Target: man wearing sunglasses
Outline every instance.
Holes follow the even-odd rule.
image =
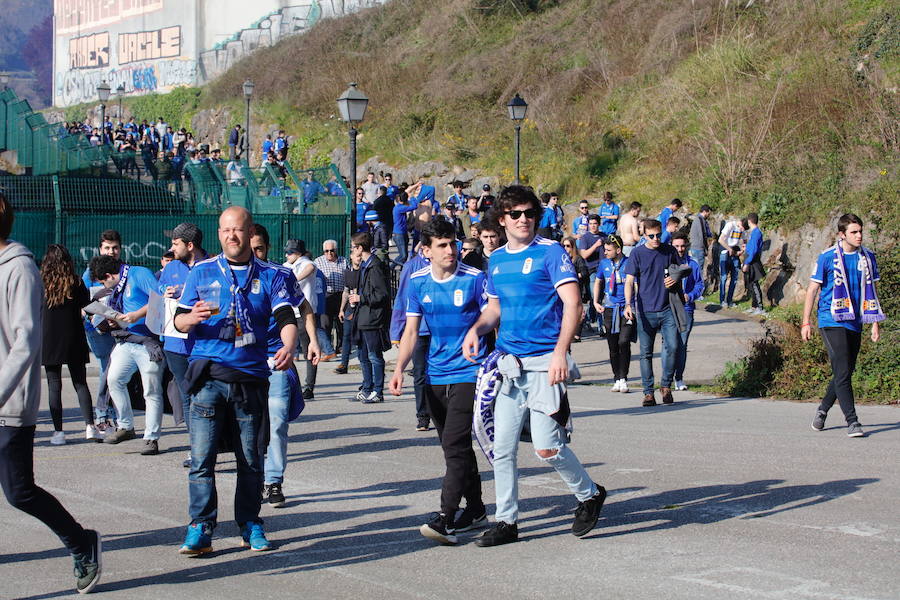
[[[666,271],[670,265],[680,263],[677,252],[669,245],[661,242],[662,225],[658,220],[648,219],[643,222],[645,244],[636,246],[631,253],[624,269],[626,276],[624,317],[629,320],[635,317],[632,303],[634,296],[634,284],[638,283],[637,300],[637,320],[641,359],[640,363],[644,398],[641,406],[653,406],[657,404],[654,394],[655,381],[652,364],[653,349],[657,333],[661,333],[663,338],[661,353],[663,371],[660,386],[663,404],[673,404],[671,385],[674,375],[676,357],[681,343],[675,318],[670,306],[668,290],[679,283],[667,275]]]
[[[474,363],[480,355],[481,337],[499,325],[496,347],[500,354],[496,368],[505,379],[493,405],[494,429],[494,465],[496,500],[496,525],[475,540],[480,547],[494,546],[518,541],[517,452],[520,433],[525,418],[529,417],[534,450],[540,459],[554,468],[579,502],[571,532],[580,538],[594,528],[606,495],[605,489],[595,484],[568,445],[566,428],[570,415],[565,383],[576,368],[567,351],[580,324],[582,309],[579,285],[572,260],[559,243],[535,235],[536,220],[542,215],[541,203],[530,188],[510,185],[501,192],[496,205],[509,242],[492,254],[486,274],[488,303],[478,320],[469,330],[463,343],[463,355]]]

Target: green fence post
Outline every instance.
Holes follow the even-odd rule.
[[[59,180],[57,175],[53,175],[52,180],[52,186],[54,201],[55,218],[54,223],[54,243],[60,244],[62,239],[62,210],[59,186]]]

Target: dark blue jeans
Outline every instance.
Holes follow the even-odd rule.
[[[383,395],[385,363],[382,350],[382,336],[380,330],[359,330],[359,339],[358,355],[363,378],[361,391],[366,394],[375,391],[379,396]]]
[[[661,350],[662,374],[660,382],[661,387],[671,387],[674,374],[676,357],[681,341],[675,319],[671,309],[667,308],[660,312],[638,312],[638,336],[640,347],[641,359],[640,363],[643,391],[645,395],[654,393],[655,382],[652,363],[653,350],[657,333],[662,333],[663,342]]]
[[[175,382],[181,396],[184,421],[187,430],[190,431],[190,395],[187,390],[185,377],[189,362],[187,355],[163,350],[166,357],[166,363],[173,376]]]
[[[676,358],[676,363],[674,376],[675,380],[679,381],[683,380],[684,372],[686,364],[686,357],[689,338],[692,330],[694,319],[694,315],[693,311],[686,311],[686,328],[684,332],[679,332],[681,343],[678,350]]]
[[[191,398],[191,420],[190,433],[192,465],[189,475],[189,510],[191,523],[204,523],[214,528],[217,523],[217,495],[215,479],[215,470],[219,436],[226,427],[226,421],[231,432],[237,467],[237,481],[234,500],[234,513],[237,524],[242,527],[249,522],[263,522],[259,517],[263,476],[263,464],[257,447],[262,415],[249,413],[230,399],[231,384],[211,379]],[[259,385],[267,385],[264,380]]]
[[[391,261],[391,262],[399,268],[401,268],[408,258],[408,234],[404,233],[401,234],[395,233],[392,236],[398,253],[397,258]]]
[[[738,276],[740,273],[740,260],[738,256],[731,256],[727,250],[723,250],[720,254],[720,260],[719,264],[720,274],[719,304],[732,303]],[[726,297],[726,286],[729,276],[732,278],[728,284]]]

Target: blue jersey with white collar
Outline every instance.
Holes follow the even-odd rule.
[[[144,267],[130,265],[122,303],[122,312],[127,313],[138,311],[148,304],[150,293],[156,291],[158,283],[152,271]],[[157,337],[147,328],[145,318],[141,318],[128,326],[127,330],[139,335]]]
[[[529,246],[513,252],[506,244],[491,255],[487,275],[487,296],[500,299],[501,317],[496,347],[501,351],[519,356],[537,356],[552,352],[558,340],[562,322],[563,304],[555,288],[569,282],[577,282],[575,268],[569,256],[559,243],[537,235]]]
[[[835,279],[834,259],[835,249],[830,247],[819,255],[811,279],[821,285],[817,313],[818,326],[822,328],[827,327],[842,327],[857,332],[862,331],[861,308],[862,282],[863,272],[859,256],[860,251],[843,253],[848,294],[854,310],[855,319],[846,321],[836,321],[831,313]],[[880,281],[880,275],[874,257],[871,263],[871,276],[873,281]]]
[[[625,297],[624,292],[626,275],[624,271],[624,267],[628,261],[628,257],[621,256],[618,262],[614,263],[612,260],[605,258],[600,261],[597,272],[597,280],[599,278],[601,287],[604,291],[604,298],[603,305],[608,307],[617,306],[625,307]]]
[[[268,356],[273,357],[284,345],[281,339],[280,330],[273,315],[269,321],[267,342]],[[285,279],[293,285],[296,280],[296,277],[291,269],[275,263],[269,263],[273,268],[283,271]],[[292,298],[292,301],[296,302],[295,306],[300,306],[305,299],[300,287],[298,286],[295,293]],[[297,326],[299,331],[305,326],[302,315],[298,320]]]
[[[406,316],[420,316],[427,324],[431,334],[426,372],[430,383],[437,385],[467,382],[475,382],[480,362],[487,354],[485,344],[479,344],[480,355],[476,357],[477,363],[468,362],[462,353],[463,341],[469,329],[478,319],[487,299],[485,292],[485,274],[479,270],[458,262],[455,274],[439,282],[433,277],[431,265],[419,269],[410,276]]]
[[[219,268],[217,256],[195,264],[187,279],[179,306],[188,310],[199,301],[198,286],[218,283],[221,287],[220,312],[194,327],[195,343],[190,355],[191,359],[207,359],[260,378],[267,378],[270,372],[267,365],[268,328],[274,311],[283,306],[298,305],[302,299],[299,283],[287,269],[253,258],[254,276],[248,291],[248,308],[250,324],[256,339],[255,343],[238,348],[234,347],[234,340],[219,340],[219,333],[232,305],[233,297],[230,289],[233,282]],[[245,286],[250,267],[229,265],[239,285]]]

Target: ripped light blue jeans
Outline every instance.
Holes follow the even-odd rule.
[[[529,389],[535,378],[547,377],[547,373],[524,371],[514,382],[508,394],[499,393],[494,406],[495,429],[494,450],[494,465],[496,500],[495,520],[513,524],[518,520],[518,487],[517,454],[520,433],[526,416],[530,416],[532,444],[535,450],[557,450],[555,456],[540,459],[554,468],[571,491],[579,501],[588,500],[597,492],[597,488],[577,457],[568,446],[564,429],[549,416],[528,407]]]

